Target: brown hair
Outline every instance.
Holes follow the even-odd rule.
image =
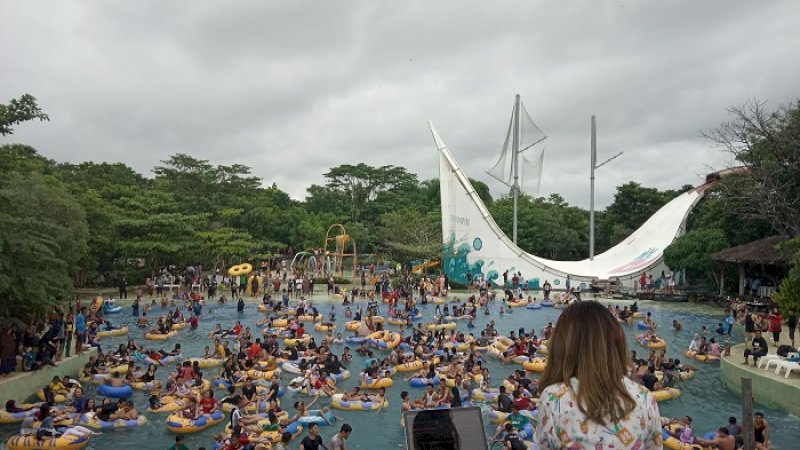
[[[611,313],[599,303],[592,301],[584,301],[572,305],[566,308],[556,324],[551,340],[546,368],[540,380],[540,389],[562,382],[570,387],[570,379],[574,377],[580,381],[579,390],[575,394],[576,403],[580,411],[589,419],[602,425],[606,425],[605,419],[610,418],[612,422],[618,422],[636,407],[636,403],[628,391],[624,383],[628,358],[628,352],[623,330]]]

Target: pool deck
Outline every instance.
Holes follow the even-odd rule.
[[[720,359],[720,374],[722,383],[730,390],[741,396],[741,378],[752,378],[753,397],[755,401],[768,407],[785,411],[800,416],[800,371],[793,372],[787,380],[782,370],[780,375],[776,375],[774,365],[768,370],[754,366],[751,357],[749,365],[745,365],[743,355],[745,344],[735,345],[731,350],[731,356]],[[769,353],[775,353],[776,347],[769,339],[770,345]]]
[[[34,397],[37,391],[50,382],[54,376],[64,376],[77,377],[81,370],[89,360],[90,357],[97,355],[95,348],[86,351],[79,357],[74,355],[56,362],[57,367],[47,366],[43,369],[32,372],[15,372],[8,376],[0,378],[0,399],[4,405],[7,400],[12,399],[20,403],[39,400]]]

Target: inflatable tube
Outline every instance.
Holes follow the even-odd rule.
[[[679,439],[673,437],[665,431],[662,432],[663,447],[672,450],[712,450],[711,448],[707,447],[700,446],[699,444],[690,444],[681,442]]]
[[[170,355],[162,357],[160,361],[160,363],[165,365],[181,361],[183,360],[183,355],[179,353],[180,354],[174,355]]]
[[[541,309],[541,304],[537,303],[531,303],[526,306],[527,309],[535,310],[536,309]]]
[[[161,404],[159,408],[155,409],[148,407],[147,410],[149,412],[162,413],[167,412],[171,413],[177,411],[178,411],[184,407],[184,403],[176,397],[170,396],[162,396],[160,400]]]
[[[532,372],[543,372],[545,369],[547,364],[547,360],[543,358],[534,358],[529,361],[522,364],[525,370]]]
[[[306,314],[298,316],[297,315],[297,320],[301,322],[321,322],[323,317],[321,314],[314,316]]]
[[[680,389],[674,388],[666,388],[659,390],[650,392],[654,399],[658,402],[666,401],[680,397],[681,393]]]
[[[98,337],[105,337],[125,335],[128,334],[129,328],[126,326],[110,330],[98,331],[97,334]]]
[[[517,308],[527,306],[527,302],[521,301],[511,301],[507,302],[507,305],[512,308]]]
[[[635,335],[636,338],[640,346],[651,349],[663,349],[667,347],[667,343],[663,338],[657,337],[657,341],[653,342],[649,340],[645,340],[642,335]]]
[[[422,360],[414,360],[414,361],[402,364],[395,366],[396,370],[400,372],[408,372],[417,371],[423,368],[424,364]]]
[[[217,367],[222,366],[225,360],[218,358],[191,358],[187,361],[190,361],[194,366],[194,362],[198,362],[198,367],[202,369],[205,368],[213,368]]]
[[[319,323],[315,324],[314,329],[319,332],[322,332],[335,331],[335,325],[333,326],[326,325],[322,323]]]
[[[116,314],[121,312],[123,307],[119,306],[104,306],[103,309],[104,314]]]
[[[429,331],[446,330],[453,330],[457,328],[457,324],[453,322],[448,323],[443,323],[441,324],[431,323],[424,325],[424,329]]]
[[[171,326],[171,330],[173,331],[177,331],[182,330],[188,327],[190,323],[186,322],[181,322],[179,323],[175,323]]]
[[[246,375],[250,378],[256,380],[260,379],[264,380],[268,380],[272,378],[273,374],[280,375],[281,371],[282,370],[278,369],[267,371],[263,371],[255,369],[251,369],[246,371]]]
[[[0,424],[12,424],[22,422],[25,418],[38,412],[38,408],[42,404],[39,403],[35,404],[24,404],[16,405],[22,409],[32,408],[26,411],[11,413],[5,410],[0,410]]]
[[[330,374],[329,376],[338,382],[339,381],[345,380],[350,378],[350,374],[351,375],[349,370],[345,370],[337,374]]]
[[[288,373],[293,374],[300,375],[302,372],[299,367],[298,364],[291,362],[286,361],[282,363],[281,362],[281,366],[282,370]]]
[[[363,389],[375,389],[388,388],[393,386],[393,380],[390,378],[382,378],[380,379],[368,379],[367,382],[361,382],[360,387]]]
[[[489,414],[489,421],[494,424],[500,424],[504,422],[510,413],[506,413],[498,411],[493,409]],[[528,418],[532,421],[536,420],[538,413],[533,411],[527,410],[521,410],[520,413]]]
[[[178,414],[171,414],[166,420],[166,428],[170,431],[177,434],[186,434],[199,432],[204,430],[223,421],[225,418],[224,412],[217,410],[209,414],[201,414],[198,418],[193,420],[187,419]]]
[[[284,338],[284,345],[289,347],[293,347],[302,342],[302,343],[306,343],[310,341],[312,337],[311,335],[303,335],[303,337],[299,338]]]
[[[249,275],[253,269],[252,265],[248,263],[243,263],[241,264],[232,266],[228,270],[228,274],[231,276]]]
[[[349,400],[343,400],[343,394],[334,394],[331,398],[331,407],[342,410],[355,411],[375,411],[387,408],[389,402],[384,399],[383,403],[369,401],[369,402]]]
[[[544,307],[552,307],[553,305],[553,303],[549,300],[544,300],[541,302],[541,306]]]
[[[361,321],[350,321],[345,323],[345,329],[348,331],[356,331],[361,327],[362,323]]]
[[[440,297],[431,297],[431,299],[432,303],[437,304],[443,304],[447,301],[444,298]]]
[[[136,420],[119,419],[110,421],[104,421],[97,418],[94,413],[86,413],[81,416],[80,423],[89,427],[97,429],[126,428],[133,428],[141,426],[147,423],[147,419],[144,415],[140,414]]]
[[[650,326],[646,323],[643,321],[638,321],[637,323],[637,327],[642,330],[649,330],[650,328]]]
[[[387,323],[393,325],[402,326],[406,324],[406,322],[404,319],[395,317],[390,317],[387,319]]]
[[[150,382],[134,382],[129,384],[132,388],[138,390],[151,391],[156,388],[161,386],[161,382],[157,380]]]
[[[440,379],[437,375],[433,378],[428,378],[414,377],[409,380],[409,384],[413,387],[420,387],[435,386],[440,383]]]
[[[485,401],[492,402],[496,400],[499,395],[499,389],[495,388],[490,388],[489,392],[486,392],[480,389],[473,389],[471,392],[471,399],[475,401]]]
[[[315,423],[321,426],[329,425],[329,422],[332,423],[336,420],[333,413],[329,411],[325,412],[325,417],[322,416],[322,411],[318,410],[310,410],[309,415],[300,417],[296,422],[302,425],[306,426]]]
[[[80,437],[73,435],[58,437],[45,437],[38,441],[35,435],[15,435],[8,439],[5,446],[10,450],[76,450],[85,448],[89,442],[89,437]]]
[[[639,318],[643,317],[643,316],[642,312],[638,311],[634,312],[631,315],[632,318]]]
[[[367,341],[367,337],[357,336],[350,336],[345,339],[346,342],[351,343],[359,344]]]
[[[720,358],[721,357],[706,354],[704,355],[699,355],[694,351],[687,351],[685,354],[686,357],[692,358],[700,362],[712,363],[719,362]]]
[[[151,333],[149,332],[144,334],[144,338],[148,340],[164,340],[175,337],[179,334],[175,331],[170,331],[169,333],[165,334],[155,333]]]
[[[131,386],[127,384],[119,387],[115,387],[104,384],[100,384],[97,389],[98,394],[111,398],[128,398],[133,394],[133,390]]]
[[[55,403],[64,403],[70,400],[65,395],[59,394],[55,394],[54,399]],[[36,393],[37,398],[42,402],[46,401],[45,394],[44,396],[44,391],[40,389]],[[74,388],[69,390],[71,393],[74,392]]]

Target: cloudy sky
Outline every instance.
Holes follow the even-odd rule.
[[[0,0],[0,102],[30,92],[51,117],[51,122],[24,124],[0,143],[23,142],[35,146],[43,155],[61,161],[122,161],[149,176],[154,165],[171,154],[183,151],[216,164],[242,163],[253,167],[254,174],[302,199],[309,184],[322,182],[327,168],[344,163],[403,165],[423,179],[436,177],[437,157],[425,122],[431,119],[468,175],[488,182],[497,195],[503,190],[484,173],[493,165],[501,148],[515,93],[519,93],[534,119],[548,135],[542,192],[559,192],[571,203],[588,206],[589,116],[598,116],[600,159],[624,149],[624,155],[598,172],[598,204],[609,204],[616,185],[631,180],[665,189],[698,182],[710,167],[721,168],[729,158],[698,136],[726,119],[726,108],[757,97],[774,105],[796,99],[800,90],[800,1],[535,1],[521,2],[455,1],[350,2],[342,1],[117,1],[93,0],[41,2]]]

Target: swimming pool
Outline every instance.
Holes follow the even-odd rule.
[[[741,419],[741,400],[721,384],[718,365],[684,361],[701,367],[693,380],[681,385],[684,394],[678,399],[660,403],[662,416],[680,417],[687,414],[693,417],[695,430],[701,434],[725,424],[731,414]],[[123,314],[108,316],[115,324],[130,325],[130,335],[102,339],[103,350],[111,349],[132,338],[150,347],[161,345],[168,350],[177,342],[181,342],[185,357],[202,355],[204,347],[213,343],[206,335],[218,323],[230,328],[237,319],[252,327],[255,336],[260,329],[255,323],[264,316],[256,310],[256,303],[248,303],[243,316],[237,313],[235,303],[222,306],[213,305],[205,311],[198,330],[180,332],[179,338],[157,343],[143,340],[143,332],[134,326],[134,318],[129,316],[130,308],[126,307]],[[421,396],[421,389],[411,387],[396,374],[395,386],[387,391],[390,407],[378,412],[335,411],[355,429],[348,441],[348,448],[363,449],[405,448],[404,433],[400,425],[400,392],[407,389],[414,398]],[[685,360],[683,354],[693,333],[704,325],[712,331],[721,320],[722,313],[688,304],[665,304],[653,302],[640,302],[642,311],[651,311],[655,321],[660,324],[660,335],[668,341],[667,355]],[[142,449],[165,449],[174,442],[174,435],[165,428],[166,414],[146,413],[149,423],[136,429],[106,430],[102,436],[92,439],[89,448],[125,450]],[[491,315],[478,314],[475,333],[479,332],[488,321],[494,319],[498,329],[502,334],[522,328],[539,330],[549,322],[556,323],[560,310],[549,308],[534,310],[515,308],[501,318],[498,314],[500,303],[490,305]],[[800,422],[796,416],[756,405],[757,410],[764,412],[772,428],[773,443],[780,449],[793,449],[800,438]],[[213,448],[213,435],[222,431],[225,422],[202,432],[186,436],[186,443],[193,450],[201,446]],[[514,370],[522,367],[516,364],[505,365],[489,356],[488,363],[495,384]],[[316,307],[325,315],[334,305],[340,325],[345,321],[340,300],[320,300]],[[348,389],[357,384],[357,373],[363,365],[363,358],[356,354],[350,364],[354,376],[338,384]],[[635,325],[627,330],[629,348],[644,356],[647,351],[634,342],[633,335],[640,332]],[[136,390],[132,398],[140,411],[146,409],[148,393]],[[17,425],[0,426],[0,437],[3,443],[19,429]],[[435,304],[420,306],[427,320],[432,320]],[[326,442],[340,427],[322,427],[322,435]],[[682,323],[685,329],[677,333],[670,329],[673,318]],[[484,416],[487,436],[494,435],[494,428]],[[96,395],[96,385],[87,383],[87,396]],[[291,410],[291,397],[283,397],[283,408]],[[734,342],[742,342],[742,332],[735,329]],[[167,366],[159,369],[159,379],[166,379]],[[216,375],[216,369],[204,369],[204,377]],[[149,316],[154,317],[167,312],[157,308]],[[344,344],[331,348],[335,353],[340,354]],[[288,373],[281,376],[285,385],[291,377]],[[311,333],[320,338],[322,334],[307,326]],[[459,329],[466,330],[466,322],[459,321]],[[321,405],[327,405],[328,399],[320,399]],[[381,312],[385,315],[385,305],[381,305]],[[357,305],[366,306],[361,300]],[[293,448],[300,444],[293,441]],[[389,324],[388,329],[397,329]],[[483,408],[488,414],[488,405]]]

